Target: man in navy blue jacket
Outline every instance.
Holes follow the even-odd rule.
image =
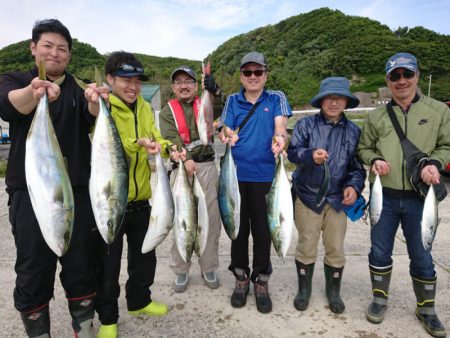
[[[349,81],[342,77],[328,77],[321,82],[319,94],[314,97],[311,102],[312,106],[322,109],[318,114],[301,119],[296,124],[288,150],[288,159],[297,165],[293,178],[293,187],[296,193],[295,204],[295,218],[298,231],[298,239],[295,257],[298,276],[299,290],[294,300],[294,307],[301,312],[307,309],[311,292],[312,277],[317,256],[317,247],[321,232],[325,249],[324,265],[326,281],[326,292],[330,308],[333,313],[343,313],[345,306],[340,296],[340,290],[343,268],[345,264],[344,241],[347,225],[347,217],[342,208],[354,204],[363,189],[366,176],[366,172],[362,164],[356,157],[356,150],[361,130],[344,116],[343,109],[356,107],[360,102],[349,90]]]

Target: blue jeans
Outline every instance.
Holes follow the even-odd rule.
[[[418,197],[394,197],[383,193],[383,201],[382,212],[379,221],[371,229],[371,247],[369,255],[369,264],[376,267],[386,267],[393,264],[392,255],[395,237],[400,222],[406,242],[408,254],[410,259],[410,275],[418,277],[434,277],[435,273],[434,266],[431,254],[431,249],[427,250],[424,249],[421,238],[421,222],[423,206],[423,201]]]

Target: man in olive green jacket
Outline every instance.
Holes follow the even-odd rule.
[[[199,263],[204,281],[208,287],[213,289],[219,287],[219,281],[216,271],[219,265],[218,252],[218,246],[221,229],[221,222],[218,204],[217,188],[218,180],[218,171],[214,161],[214,150],[211,136],[208,145],[203,145],[199,136],[196,117],[199,109],[198,86],[195,72],[190,67],[182,66],[175,69],[171,75],[172,89],[176,98],[170,101],[161,111],[159,117],[159,122],[162,136],[176,145],[178,150],[186,147],[186,158],[184,165],[189,176],[195,172],[205,194],[209,220],[209,226],[206,249],[199,259]],[[179,253],[174,240],[172,247],[172,261],[170,266],[176,275],[173,288],[175,292],[184,292],[188,284],[188,274],[192,262],[184,262]],[[212,75],[205,75],[202,86],[214,96],[214,119],[220,116],[222,105],[222,94]],[[171,176],[171,182],[173,185],[178,170],[175,163]]]
[[[416,314],[426,330],[433,336],[446,336],[446,331],[436,314],[434,307],[437,280],[430,249],[424,249],[421,238],[421,221],[424,202],[414,190],[408,180],[401,143],[387,112],[386,106],[381,106],[369,114],[364,124],[358,148],[359,155],[366,164],[371,166],[370,183],[374,182],[375,173],[380,176],[383,188],[382,197],[383,201],[381,214],[377,223],[371,226],[371,249],[369,255],[369,267],[372,281],[373,299],[365,316],[370,322],[379,323],[383,321],[387,305],[388,292],[393,264],[392,255],[395,235],[401,222],[410,260],[410,272],[417,301]],[[408,53],[398,53],[391,57],[386,64],[386,82],[392,94],[392,107],[402,129],[407,137],[415,146],[428,155],[429,159],[421,173],[422,180],[428,185],[440,183],[439,168],[450,161],[450,114],[446,105],[435,100],[418,94],[417,89],[419,74],[416,57]]]

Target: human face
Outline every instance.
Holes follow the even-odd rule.
[[[107,80],[112,89],[112,93],[119,98],[124,102],[129,105],[133,104],[137,99],[141,92],[141,81],[138,76],[128,77],[123,77],[107,75]]]
[[[417,71],[411,79],[405,78],[404,73],[410,71],[404,68],[396,68],[387,76],[386,80],[388,87],[391,91],[392,97],[396,102],[400,104],[403,103],[408,104],[412,101],[415,96],[417,90],[417,86],[419,75]],[[396,81],[392,81],[389,75],[393,74],[393,72],[402,76]]]
[[[322,111],[324,112],[325,117],[333,121],[337,121],[340,117],[346,106],[348,101],[348,98],[344,96],[334,95],[328,95],[322,99],[321,104]]]
[[[35,43],[31,41],[30,47],[32,54],[35,58],[36,65],[39,66],[40,61],[44,61],[47,77],[52,80],[54,80],[63,75],[64,72],[70,60],[71,54],[68,43],[63,36],[57,33],[49,32],[42,33],[40,39]]]
[[[197,93],[198,87],[197,82],[184,72],[179,72],[176,76],[172,84],[172,89],[177,99],[184,102],[191,102],[194,98]]]
[[[265,67],[256,63],[248,63],[243,66],[240,71],[240,80],[246,92],[250,94],[257,94],[261,93],[264,87],[267,80],[267,72],[265,69]],[[244,73],[246,71],[257,71],[263,70],[263,73],[260,77],[253,73],[249,76],[245,76]]]

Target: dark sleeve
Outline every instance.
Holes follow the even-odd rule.
[[[13,106],[8,97],[9,92],[13,90],[20,89],[26,87],[30,83],[32,79],[31,75],[27,77],[23,73],[21,78],[18,73],[7,73],[0,76],[0,115],[3,120],[8,121],[20,119],[25,117],[26,115],[22,114]]]
[[[309,119],[305,117],[305,118],[298,120],[295,126],[288,148],[288,157],[289,161],[298,165],[305,166],[310,166],[314,165],[313,156],[312,157],[313,149],[310,148],[309,143],[310,133],[308,129],[308,125]]]
[[[355,148],[350,161],[347,167],[347,178],[345,184],[346,187],[351,186],[355,189],[359,196],[361,194],[364,188],[367,174],[366,170],[363,165],[363,163],[359,157],[358,158],[357,149]],[[355,135],[359,141],[360,135],[360,130],[358,129]]]

